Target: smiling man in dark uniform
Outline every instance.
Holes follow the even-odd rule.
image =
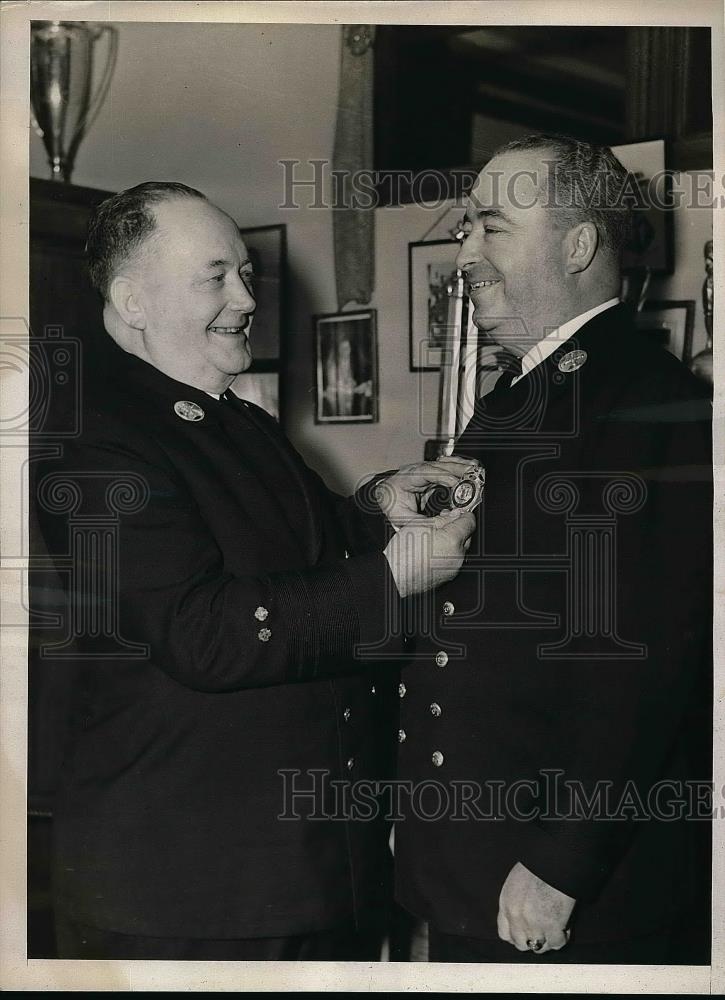
[[[627,174],[609,150],[562,137],[533,136],[503,147],[480,173],[470,198],[458,265],[466,274],[477,328],[517,359],[490,394],[479,401],[455,451],[484,465],[487,481],[472,544],[460,575],[435,593],[431,629],[420,626],[416,654],[401,683],[400,776],[418,789],[396,831],[397,896],[404,907],[429,922],[431,961],[706,962],[707,812],[700,811],[685,782],[710,779],[707,706],[711,605],[710,405],[706,393],[684,365],[636,330],[630,312],[618,302],[621,252],[628,232]]]
[[[387,613],[400,599],[458,572],[473,516],[441,515],[430,530],[411,524],[386,543],[373,518],[327,490],[264,411],[236,397],[229,386],[251,363],[249,332],[255,305],[248,255],[236,224],[197,191],[181,185],[149,182],[114,196],[96,209],[87,239],[91,278],[105,300],[104,322],[117,347],[107,374],[96,379],[84,403],[82,434],[38,476],[38,510],[50,552],[72,563],[69,581],[80,674],[55,815],[55,897],[61,958],[300,959],[376,959],[376,936],[365,933],[367,919],[380,899],[387,841],[380,823],[325,820],[330,803],[324,786],[296,820],[279,819],[285,805],[281,772],[299,772],[298,790],[308,789],[310,771],[341,783],[377,776],[376,666],[357,657],[356,649],[388,639]],[[408,481],[414,493],[427,482],[452,483],[466,462],[426,466]],[[423,536],[431,541],[433,560],[419,558]]]

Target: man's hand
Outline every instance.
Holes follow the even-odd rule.
[[[499,938],[512,944],[520,951],[532,950],[538,954],[562,949],[569,941],[567,926],[576,900],[547,884],[532,873],[522,863],[516,863],[504,883],[499,900],[498,927]],[[542,944],[536,948],[537,941]]]
[[[454,578],[459,571],[476,525],[475,517],[471,512],[445,511],[431,518],[419,516],[401,529],[389,543],[384,552],[390,566],[399,594],[403,597],[433,588]]]
[[[478,467],[478,463],[472,460],[452,456],[439,458],[435,461],[403,466],[398,472],[381,482],[376,489],[376,498],[381,509],[394,527],[399,528],[420,516],[422,499],[436,484],[454,488],[466,473]]]

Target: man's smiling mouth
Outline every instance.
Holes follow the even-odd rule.
[[[469,291],[476,290],[480,288],[489,287],[498,283],[499,283],[500,279],[485,279],[485,280],[469,283],[468,286]]]
[[[213,326],[209,327],[210,332],[219,334],[234,335],[245,332],[247,324],[241,326],[229,327]]]

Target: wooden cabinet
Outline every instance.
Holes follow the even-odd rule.
[[[102,362],[107,337],[102,325],[102,303],[87,277],[84,250],[88,220],[93,207],[108,196],[108,192],[30,178],[30,198],[30,478],[33,483],[33,459],[59,448],[78,418],[78,408],[85,378]],[[30,575],[30,591],[28,757],[28,955],[34,958],[55,957],[50,879],[50,853],[53,801],[66,734],[75,669],[71,662],[44,659],[41,655],[41,644],[60,637],[60,629],[49,624],[48,615],[63,613],[65,600],[57,573],[49,569],[34,569]],[[30,552],[38,560],[47,555],[32,506],[29,513]]]
[[[33,484],[33,459],[61,448],[65,439],[78,426],[80,401],[85,381],[103,361],[107,338],[102,322],[101,296],[91,287],[86,270],[84,251],[87,225],[92,209],[111,193],[32,178],[30,182],[30,458],[30,477]],[[69,662],[43,659],[40,654],[41,644],[58,636],[46,616],[60,613],[64,599],[57,575],[48,569],[31,573],[31,623],[29,641],[28,801],[31,813],[50,814],[57,779],[70,699],[73,669]],[[30,554],[41,559],[47,556],[32,506],[30,512]]]

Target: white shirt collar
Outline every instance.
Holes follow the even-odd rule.
[[[522,359],[522,369],[521,374],[512,380],[511,385],[516,383],[555,352],[558,346],[570,338],[583,326],[598,314],[620,303],[619,298],[614,297],[594,307],[564,323],[541,339]]]

